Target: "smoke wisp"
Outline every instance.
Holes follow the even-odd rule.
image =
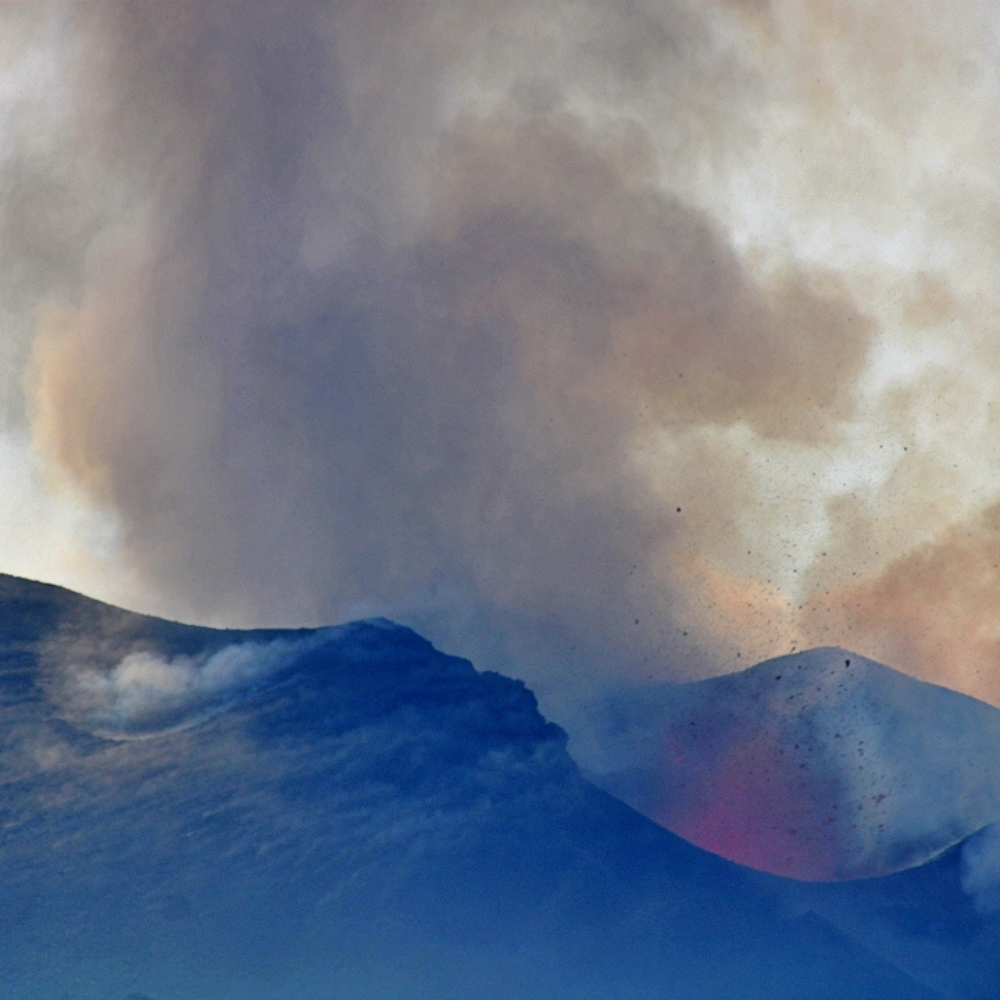
[[[276,639],[269,642],[238,642],[207,655],[165,657],[157,652],[140,650],[127,655],[109,669],[71,663],[63,665],[58,690],[61,710],[68,719],[104,738],[120,740],[144,738],[192,726],[221,711],[255,687],[262,684],[325,641],[323,630],[301,639]]]

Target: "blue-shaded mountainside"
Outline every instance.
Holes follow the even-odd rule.
[[[647,787],[617,790],[629,804],[695,844],[739,862],[780,875],[813,880],[840,880],[885,875],[924,864],[1000,818],[1000,710],[973,697],[916,679],[850,651],[828,646],[781,656],[736,673],[641,692],[655,721],[660,750],[656,768],[647,776]]]
[[[377,619],[324,630],[234,632],[196,628],[128,613],[48,585],[0,576],[0,995],[28,1000],[471,1000],[769,998],[828,1000],[995,996],[1000,969],[1000,925],[962,892],[957,852],[902,875],[848,885],[804,885],[751,871],[690,846],[582,779],[568,752],[565,733],[544,720],[525,685],[442,653],[408,629]]]

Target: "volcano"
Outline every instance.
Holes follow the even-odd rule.
[[[320,630],[235,632],[203,629],[131,614],[48,585],[0,576],[0,984],[3,995],[26,1000],[355,1000],[505,998],[800,998],[918,1000],[954,995],[979,996],[995,982],[996,923],[963,892],[953,855],[907,876],[905,901],[889,879],[885,905],[846,895],[803,896],[797,884],[752,871],[686,843],[584,780],[567,752],[566,734],[543,718],[525,685],[440,652],[410,630],[380,619]],[[957,958],[930,968],[913,957],[936,950]],[[873,947],[853,933],[865,917]],[[933,926],[911,919],[934,908]]]
[[[971,697],[905,675],[891,668],[840,648],[817,648],[765,661],[743,672],[667,688],[660,692],[663,725],[661,767],[636,804],[653,818],[691,842],[737,862],[777,874],[810,880],[835,880],[880,876],[925,863],[1000,818],[1000,711]]]

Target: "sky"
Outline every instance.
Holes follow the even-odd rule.
[[[560,722],[610,684],[710,677],[806,646],[836,645],[1000,705],[1000,455],[1000,290],[994,278],[1000,263],[1000,11],[975,0],[597,0],[169,2],[29,1],[0,6],[0,570],[60,583],[134,609],[216,626],[314,626],[378,613],[413,626],[444,648],[528,681]]]

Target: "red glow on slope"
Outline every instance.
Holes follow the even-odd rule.
[[[803,757],[789,752],[760,732],[740,741],[712,742],[702,747],[693,736],[683,746],[675,745],[664,770],[664,793],[655,817],[659,823],[698,846],[736,862],[765,871],[807,880],[827,880],[837,878],[836,807],[825,776],[814,772]]]

